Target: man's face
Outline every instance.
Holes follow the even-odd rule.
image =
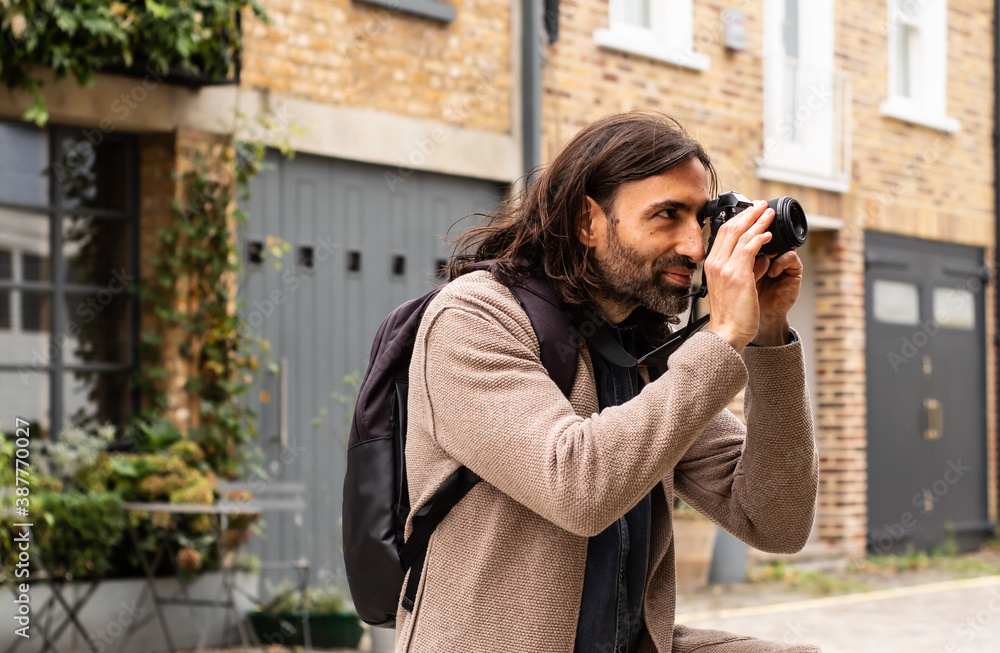
[[[612,215],[608,216],[592,201],[589,229],[580,237],[593,248],[594,258],[606,284],[603,300],[612,302],[620,309],[630,311],[640,305],[665,315],[676,315],[687,309],[695,265],[704,259],[703,229],[699,213],[709,199],[707,174],[704,165],[695,158],[660,175],[622,184],[614,201]]]

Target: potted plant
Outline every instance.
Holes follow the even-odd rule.
[[[676,582],[678,590],[690,590],[707,586],[714,545],[717,534],[716,525],[681,500],[675,498],[673,517],[673,529],[675,556]]]
[[[335,587],[319,589],[307,589],[304,595],[287,583],[280,586],[269,601],[247,615],[259,640],[266,644],[275,644],[288,646],[305,645],[305,626],[308,625],[311,645],[320,648],[356,648],[364,633],[362,622],[355,612],[347,608],[347,600],[343,591]]]

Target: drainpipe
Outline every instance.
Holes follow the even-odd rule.
[[[994,278],[1000,277],[1000,0],[996,0],[994,4],[994,123],[992,132],[994,153],[994,200],[995,222],[994,265]],[[995,298],[995,317],[994,356],[1000,344],[1000,283],[994,286]],[[995,407],[995,424],[1000,420],[1000,365],[998,365],[996,383],[997,403]],[[998,468],[1000,468],[1000,450],[998,452]],[[993,515],[994,518],[1000,519],[1000,515]],[[1000,478],[997,483],[1000,492]],[[996,436],[1000,441],[1000,433]]]
[[[524,0],[522,8],[522,87],[521,91],[522,105],[522,158],[523,172],[526,176],[541,163],[541,141],[542,125],[541,110],[542,88],[542,34],[543,0]]]

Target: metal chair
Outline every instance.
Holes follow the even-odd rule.
[[[310,562],[303,552],[304,532],[304,514],[307,508],[305,483],[299,482],[274,481],[261,481],[252,482],[219,482],[218,490],[223,498],[218,504],[223,505],[227,503],[226,496],[233,492],[248,492],[252,494],[251,502],[260,508],[266,524],[267,514],[293,513],[294,517],[293,558],[289,560],[261,560],[261,570],[293,570],[297,577],[297,585],[301,599],[300,608],[305,650],[311,650],[311,635],[305,608],[305,595],[309,584]],[[258,603],[263,595],[263,575],[257,591],[258,597],[247,597]]]

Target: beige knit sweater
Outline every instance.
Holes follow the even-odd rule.
[[[742,356],[713,333],[697,333],[670,358],[670,370],[628,403],[599,412],[591,362],[585,345],[581,346],[575,383],[568,400],[546,373],[530,321],[509,290],[485,271],[467,274],[448,285],[429,306],[418,332],[410,370],[406,459],[412,510],[422,506],[446,477],[463,464],[484,479],[451,511],[432,536],[412,614],[399,608],[396,652],[572,652],[580,605],[588,538],[604,530],[653,489],[651,555],[644,607],[648,631],[642,651],[695,650],[697,641],[674,642],[675,577],[672,535],[672,498],[674,493],[748,544],[764,551],[790,553],[802,548],[812,525],[817,484],[817,460],[800,345],[746,349]],[[750,378],[746,394],[747,429],[725,407]],[[723,650],[794,650],[753,646]]]

